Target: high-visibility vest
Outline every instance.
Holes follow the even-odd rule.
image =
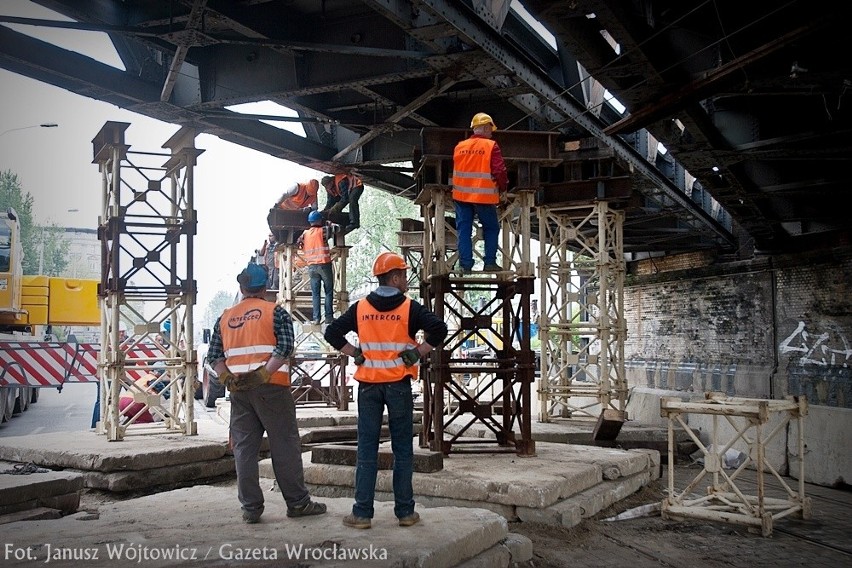
[[[461,202],[483,204],[499,204],[499,191],[491,173],[491,159],[492,151],[496,142],[486,138],[469,138],[458,143],[455,148],[453,157],[454,167],[452,180],[453,188],[452,195],[453,199]]]
[[[294,195],[290,196],[279,204],[279,208],[285,210],[300,210],[313,204],[316,203],[316,192],[309,183],[297,183],[297,189]]]
[[[310,265],[325,264],[331,262],[330,249],[324,235],[324,231],[323,227],[311,227],[303,233],[302,255],[306,263]]]
[[[411,299],[407,297],[401,305],[391,311],[379,312],[367,300],[360,300],[357,305],[356,316],[360,348],[365,358],[364,363],[357,367],[354,377],[360,381],[370,383],[382,383],[399,381],[407,375],[418,377],[418,366],[406,367],[399,354],[403,350],[417,347],[417,342],[409,336],[408,329]]]
[[[277,343],[273,328],[275,303],[258,298],[247,298],[230,308],[225,309],[220,319],[220,328],[227,368],[234,374],[240,374],[260,368],[269,360]],[[271,375],[270,383],[285,386],[290,386],[289,366],[285,364]]]
[[[354,175],[346,174],[336,174],[334,177],[334,181],[332,185],[332,190],[328,191],[328,193],[336,197],[342,196],[339,187],[339,183],[344,179],[348,179],[349,183],[349,191],[358,186],[363,184],[362,180]]]

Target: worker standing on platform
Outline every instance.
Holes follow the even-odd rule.
[[[324,176],[321,182],[327,193],[327,201],[323,212],[340,213],[348,204],[349,208],[349,222],[344,229],[344,233],[348,233],[360,227],[360,213],[359,200],[364,190],[363,180],[353,175],[339,174],[334,176]]]
[[[333,300],[333,271],[331,255],[328,240],[340,231],[340,226],[329,222],[324,224],[322,214],[317,211],[311,211],[307,217],[311,227],[302,233],[298,239],[298,244],[302,251],[302,257],[307,264],[310,277],[312,300],[312,319],[314,324],[320,324],[321,300],[321,288],[324,288],[325,296],[325,318],[324,323],[328,324],[332,322],[334,309]]]
[[[326,329],[324,336],[330,345],[355,359],[358,391],[357,461],[355,479],[355,501],[351,514],[344,517],[343,524],[351,528],[369,529],[373,515],[379,444],[384,410],[386,406],[394,460],[393,471],[394,512],[400,526],[412,526],[421,518],[414,508],[412,480],[413,472],[413,400],[411,383],[418,375],[418,360],[443,342],[448,332],[446,323],[420,304],[404,295],[408,289],[407,265],[400,255],[386,251],[377,257],[373,266],[373,274],[378,277],[379,286],[365,298],[355,303]],[[359,348],[350,344],[344,336],[354,331],[359,337]],[[425,342],[418,344],[414,338],[419,330],[424,330]]]
[[[477,113],[471,120],[472,135],[456,145],[453,157],[452,196],[455,202],[456,223],[460,269],[464,274],[473,270],[472,233],[474,214],[478,217],[483,229],[484,239],[484,271],[498,271],[502,269],[496,262],[500,226],[497,211],[497,207],[508,188],[508,175],[499,145],[491,139],[493,131],[497,129],[491,117],[484,113]]]
[[[219,380],[230,392],[231,407],[230,429],[243,521],[251,524],[259,522],[264,509],[264,497],[259,482],[258,455],[265,430],[267,434],[275,479],[286,502],[288,518],[322,514],[326,511],[326,505],[312,501],[304,482],[300,440],[293,397],[290,388],[288,360],[294,350],[294,333],[291,315],[281,306],[265,300],[266,270],[259,265],[250,262],[237,278],[243,298],[239,303],[225,310],[215,324],[206,359],[216,372]]]
[[[275,207],[285,210],[294,210],[315,211],[318,207],[318,193],[319,183],[316,179],[312,179],[306,182],[294,184],[286,188],[279,199],[275,202]]]

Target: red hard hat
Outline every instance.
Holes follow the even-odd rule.
[[[378,276],[394,270],[400,269],[404,270],[410,268],[405,262],[402,256],[396,253],[390,252],[382,252],[375,260],[373,266],[373,275]]]

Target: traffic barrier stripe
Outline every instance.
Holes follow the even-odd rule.
[[[0,386],[58,387],[66,383],[76,383],[97,382],[98,358],[100,351],[100,344],[79,344],[48,342],[0,342]],[[163,354],[158,350],[152,347],[137,345],[126,353],[126,359],[145,358],[150,359]],[[144,371],[130,370],[126,373],[135,380],[144,375]]]

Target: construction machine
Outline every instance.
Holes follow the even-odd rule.
[[[57,341],[51,330],[60,326],[100,326],[100,313],[97,294],[98,280],[61,278],[38,275],[24,275],[22,270],[23,252],[19,218],[15,210],[10,208],[0,215],[0,422],[5,422],[38,400],[39,387],[61,387],[68,382],[97,382],[99,343],[77,343],[73,336],[68,336],[65,341]]]

